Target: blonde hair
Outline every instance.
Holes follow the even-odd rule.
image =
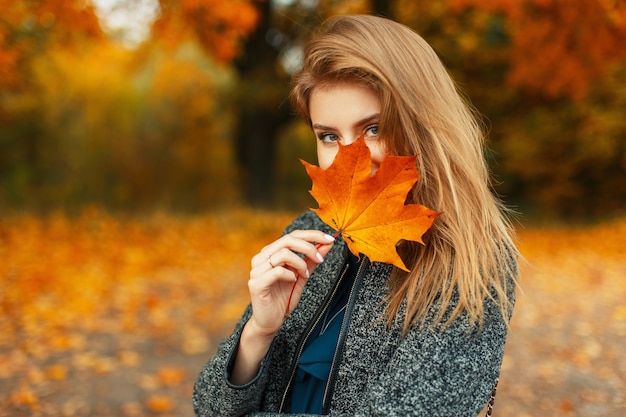
[[[425,236],[426,246],[406,241],[399,245],[399,252],[412,271],[407,274],[396,267],[390,278],[386,309],[388,325],[392,323],[406,300],[406,311],[403,324],[405,334],[414,324],[424,324],[431,308],[438,302],[440,309],[432,324],[448,323],[466,313],[471,323],[483,322],[485,300],[489,298],[497,303],[504,317],[508,319],[512,306],[512,294],[518,253],[513,242],[514,231],[504,214],[506,210],[501,202],[492,192],[488,169],[483,153],[484,135],[474,112],[461,96],[437,55],[425,40],[406,26],[381,17],[362,15],[343,15],[330,18],[307,46],[302,69],[293,78],[291,102],[310,125],[309,99],[314,88],[328,88],[339,83],[362,83],[378,93],[382,106],[378,129],[391,155],[417,155],[417,167],[421,177],[408,197],[409,202],[422,204],[434,210],[443,212]],[[459,296],[454,310],[446,313],[453,299]]]

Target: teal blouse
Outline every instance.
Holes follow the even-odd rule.
[[[349,254],[348,269],[340,283],[339,287],[326,312],[313,331],[306,343],[302,354],[299,358],[292,393],[291,412],[295,414],[322,414],[323,398],[329,376],[331,366],[336,349],[351,288],[356,274],[359,258]]]

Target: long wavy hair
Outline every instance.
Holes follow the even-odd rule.
[[[432,323],[446,325],[465,313],[471,323],[482,322],[486,300],[490,299],[498,304],[504,317],[508,319],[512,308],[518,252],[514,244],[514,231],[506,215],[507,210],[492,190],[489,172],[484,156],[484,136],[478,115],[460,93],[437,55],[427,42],[410,28],[388,19],[366,15],[343,15],[330,18],[306,46],[302,68],[293,77],[291,99],[292,105],[310,125],[309,101],[312,91],[317,88],[331,88],[339,83],[357,83],[368,86],[379,96],[382,106],[378,130],[389,155],[417,155],[417,167],[420,178],[407,198],[407,202],[421,204],[442,213],[424,237],[425,245],[403,240],[397,250],[411,270],[409,274],[396,267],[390,278],[386,309],[387,323],[391,325],[406,300],[406,307],[403,328],[405,334],[414,324],[424,324],[431,308],[438,302],[440,308]],[[448,311],[454,297],[456,302],[454,310]]]

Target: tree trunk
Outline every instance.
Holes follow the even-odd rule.
[[[270,206],[274,201],[275,178],[275,167],[277,148],[277,134],[281,127],[289,118],[289,109],[286,99],[288,88],[288,80],[281,76],[276,69],[279,51],[273,48],[266,40],[267,33],[270,28],[271,12],[271,1],[263,1],[258,6],[262,16],[260,25],[247,41],[242,59],[236,63],[240,78],[238,108],[239,112],[236,140],[237,157],[243,176],[244,197],[251,206]]]
[[[371,0],[371,9],[373,14],[384,17],[391,18],[392,16],[392,12],[391,8],[392,2],[391,0]]]

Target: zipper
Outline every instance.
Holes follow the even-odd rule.
[[[294,361],[292,365],[288,382],[282,397],[279,412],[284,412],[285,403],[296,373],[299,359],[309,338],[330,305],[339,288],[341,283],[344,278],[349,267],[349,263],[346,263],[332,291],[325,301],[318,313],[315,320],[312,322],[306,330],[303,338],[301,338]]]
[[[351,288],[339,335],[336,346],[323,398],[322,407],[322,414],[329,414],[330,403],[330,399],[334,390],[334,384],[338,371],[338,362],[343,353],[344,344],[355,303],[355,299],[354,294],[360,289],[363,279],[365,267],[369,265],[369,259],[363,255],[359,262],[357,273]]]

